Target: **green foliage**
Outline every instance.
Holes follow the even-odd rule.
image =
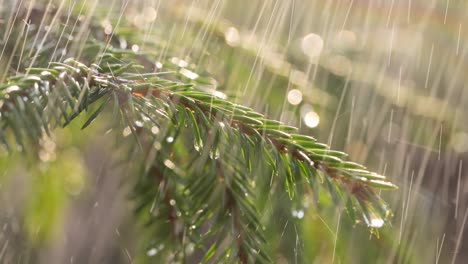
[[[276,199],[287,199],[291,206],[299,206],[304,199],[311,196],[318,202],[330,197],[335,205],[344,207],[352,222],[365,221],[369,227],[379,227],[391,217],[391,212],[376,190],[397,188],[381,175],[367,170],[364,166],[345,160],[347,154],[332,149],[312,137],[299,134],[296,128],[268,118],[248,107],[234,103],[219,92],[205,89],[202,83],[208,80],[203,75],[195,82],[191,81],[194,69],[181,69],[163,61],[163,67],[153,69],[154,62],[159,60],[158,53],[162,50],[153,50],[156,54],[113,48],[112,43],[118,36],[107,42],[96,34],[95,39],[70,43],[82,47],[80,59],[61,59],[58,52],[67,45],[59,42],[56,47],[30,47],[30,54],[37,54],[31,61],[21,61],[15,66],[23,73],[13,74],[0,84],[0,141],[10,151],[18,148],[26,152],[36,152],[40,141],[51,134],[55,127],[69,125],[83,112],[89,113],[82,125],[83,130],[95,122],[104,122],[103,116],[111,117],[110,127],[129,155],[127,159],[136,172],[128,177],[135,187],[131,197],[136,202],[135,213],[148,230],[148,237],[143,238],[148,256],[166,260],[185,260],[194,252],[201,253],[201,262],[268,262],[272,260],[272,250],[277,246],[267,230],[278,211],[285,210],[289,212],[292,208],[273,208]],[[39,182],[37,188],[42,190],[36,202],[41,203],[41,194],[47,190],[40,182],[52,182],[51,188],[64,183],[51,178],[59,173],[52,173]],[[53,61],[44,60],[42,55],[52,54]],[[53,206],[60,206],[60,200]]]

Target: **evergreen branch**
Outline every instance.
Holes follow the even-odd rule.
[[[253,165],[261,159],[273,170],[291,198],[296,198],[301,188],[308,182],[316,194],[318,185],[323,185],[336,200],[343,203],[352,219],[357,214],[362,214],[365,221],[372,227],[380,227],[390,214],[386,205],[376,193],[374,188],[393,189],[394,185],[385,180],[384,176],[368,171],[364,166],[341,159],[347,155],[342,152],[330,150],[328,146],[317,142],[314,138],[296,133],[297,129],[267,118],[248,107],[236,104],[212,94],[197,90],[196,86],[178,81],[177,74],[161,72],[151,73],[140,73],[140,66],[134,64],[134,55],[110,51],[102,56],[101,64],[88,66],[70,59],[62,63],[51,63],[48,69],[30,68],[29,74],[9,78],[7,83],[0,86],[0,133],[2,141],[8,146],[7,133],[12,132],[17,142],[25,150],[24,138],[34,142],[56,124],[66,125],[80,113],[93,106],[101,97],[106,97],[102,105],[92,114],[83,127],[87,126],[97,117],[112,98],[118,107],[124,121],[138,140],[143,141],[142,129],[146,135],[153,135],[153,144],[141,143],[142,147],[149,151],[148,145],[153,146],[155,142],[161,142],[167,136],[167,120],[178,132],[188,125],[193,132],[188,147],[195,152],[187,151],[193,162],[187,165],[187,171],[199,176],[190,184],[182,182],[170,185],[167,181],[174,181],[174,163],[168,166],[166,159],[151,157],[145,167],[145,175],[153,175],[153,182],[139,182],[149,192],[137,191],[143,202],[139,208],[147,208],[156,190],[166,205],[160,208],[167,208],[161,217],[166,217],[171,230],[173,243],[180,244],[184,236],[173,228],[176,222],[181,222],[185,230],[194,223],[198,226],[212,222],[208,237],[218,240],[207,249],[196,237],[192,239],[206,252],[205,260],[215,257],[235,256],[242,264],[252,259],[268,261],[262,250],[263,238],[258,213],[253,203],[256,198],[249,183]],[[177,216],[171,209],[172,194],[176,193],[182,185],[188,191],[181,198],[181,216]],[[219,252],[229,230],[235,244]],[[153,126],[166,131],[154,137]],[[203,209],[211,211],[205,216],[197,216],[197,212]],[[232,228],[223,227],[228,216],[231,220]],[[212,170],[213,176],[207,177],[200,172]],[[217,202],[218,206],[207,207],[206,198],[212,205]],[[170,168],[161,171],[161,165]],[[219,198],[225,199],[223,203],[219,204]]]
[[[37,142],[44,132],[48,133],[50,128],[58,124],[67,124],[82,111],[88,109],[89,106],[107,93],[109,88],[106,79],[93,67],[89,68],[82,64],[72,60],[68,60],[64,63],[51,63],[51,68],[36,68],[30,69],[30,74],[12,77],[5,83],[0,86],[0,133],[2,141],[6,147],[10,148],[5,132],[8,129],[12,130],[17,143],[25,150],[23,141]]]
[[[155,88],[145,88],[132,91],[133,96],[141,97],[150,95],[182,106],[199,116],[204,116],[205,125],[212,126],[214,122],[222,122],[248,135],[258,144],[266,144],[277,151],[280,159],[287,157],[287,162],[291,162],[291,166],[285,164],[285,173],[288,177],[287,190],[293,197],[295,181],[291,171],[291,167],[300,168],[307,178],[317,172],[323,173],[325,182],[332,181],[342,187],[341,195],[347,194],[358,199],[359,204],[353,206],[361,206],[366,219],[386,219],[390,213],[379,197],[371,187],[392,189],[396,186],[386,181],[384,176],[368,171],[361,165],[340,159],[346,155],[341,152],[329,150],[328,146],[317,142],[314,138],[292,133],[296,129],[285,125],[280,122],[267,119],[250,109],[230,102],[212,95],[191,90],[181,91],[171,91]],[[270,163],[277,170],[277,164]],[[201,122],[193,125],[197,126],[202,124]],[[311,180],[311,184],[317,183]],[[354,211],[352,207],[347,209]]]

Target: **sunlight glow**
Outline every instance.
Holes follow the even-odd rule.
[[[147,8],[143,11],[144,17],[147,22],[151,22],[155,20],[157,17],[157,12],[155,8],[151,7],[150,7],[148,8]]]
[[[301,103],[303,98],[302,97],[302,92],[300,90],[296,89],[293,89],[289,91],[287,96],[288,100],[289,103],[293,105],[297,105]]]
[[[234,47],[239,45],[240,41],[240,37],[239,33],[237,29],[233,27],[229,27],[225,32],[224,35],[226,43],[230,46]]]
[[[450,143],[455,152],[460,153],[468,152],[468,134],[463,132],[459,132],[452,136]]]
[[[303,119],[304,119],[304,121],[305,125],[311,128],[313,128],[317,126],[319,124],[320,120],[319,116],[316,112],[312,111],[310,111],[306,113]]]
[[[318,35],[313,33],[310,33],[303,38],[301,43],[301,47],[304,54],[308,56],[311,61],[316,61],[322,52],[324,46],[324,42],[322,38]]]
[[[347,30],[343,30],[339,32],[338,32],[335,37],[333,41],[333,47],[340,50],[348,50],[353,49],[356,47],[357,43],[357,38],[356,34],[352,31]]]
[[[341,55],[335,55],[337,56],[333,56],[327,60],[326,65],[326,67],[336,75],[341,76],[345,76],[351,73],[352,68],[352,64],[350,60],[346,57]]]

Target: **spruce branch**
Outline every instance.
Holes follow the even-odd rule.
[[[74,35],[75,26],[63,29],[58,22],[49,32],[31,31],[41,42],[48,38],[58,39],[57,44],[40,47],[27,41],[27,35],[17,31],[18,38],[26,43],[25,51],[36,55],[18,62],[8,74],[18,71],[24,73],[9,78],[0,85],[0,142],[11,150],[15,144],[26,151],[57,126],[66,126],[82,112],[90,112],[89,117],[83,124],[84,129],[113,106],[114,114],[125,127],[123,137],[131,134],[129,161],[137,161],[138,173],[132,197],[136,204],[136,214],[141,217],[149,234],[146,244],[148,256],[161,255],[167,262],[178,260],[188,262],[187,247],[193,243],[197,261],[214,263],[219,262],[271,262],[260,210],[257,204],[260,188],[255,184],[271,178],[271,183],[264,191],[286,193],[291,200],[298,200],[311,193],[315,196],[324,191],[330,194],[337,206],[344,206],[352,221],[364,220],[371,227],[380,227],[392,213],[377,193],[376,189],[392,189],[397,188],[381,175],[368,171],[364,166],[345,160],[346,154],[329,148],[312,137],[298,134],[296,128],[268,118],[248,107],[234,103],[214,91],[208,91],[202,87],[203,78],[188,78],[187,73],[196,74],[162,59],[160,54],[138,53],[112,47],[118,46],[117,35],[111,38],[88,20],[82,21],[65,15],[60,21],[73,21],[77,27],[90,26],[91,41],[85,40],[86,32],[78,41],[68,42]],[[272,66],[268,70],[284,79],[289,79],[289,71],[276,69]],[[228,24],[222,24],[212,32],[223,38]],[[71,49],[79,59],[60,60]],[[7,46],[11,62],[19,47]],[[162,62],[163,67],[153,68],[155,61]],[[240,47],[255,55],[248,47]],[[112,129],[119,131],[121,127],[114,125]],[[283,66],[294,67],[284,61]],[[260,54],[265,60],[268,54]],[[119,139],[122,133],[115,133]]]
[[[8,134],[12,134],[22,149],[28,149],[24,139],[35,142],[56,125],[66,125],[82,112],[94,108],[97,101],[103,101],[84,124],[83,129],[99,116],[112,100],[123,120],[148,155],[143,171],[144,177],[139,180],[135,191],[141,202],[138,211],[143,212],[151,206],[155,196],[160,197],[159,214],[149,217],[147,226],[152,226],[159,219],[170,226],[168,239],[174,243],[176,252],[186,252],[180,246],[185,237],[184,232],[192,227],[205,226],[208,232],[193,230],[190,238],[204,254],[204,261],[214,258],[231,260],[234,255],[242,264],[252,260],[269,261],[263,249],[264,241],[259,214],[253,203],[256,195],[251,184],[254,164],[260,160],[276,174],[275,180],[281,182],[291,199],[296,199],[305,185],[309,185],[314,194],[322,185],[338,203],[343,204],[353,221],[360,214],[370,227],[378,227],[390,216],[390,210],[374,189],[393,189],[397,187],[386,180],[384,176],[368,171],[364,166],[344,160],[346,153],[330,150],[327,145],[317,142],[313,137],[297,134],[297,129],[266,117],[250,108],[233,103],[214,94],[199,90],[195,84],[181,82],[177,72],[146,72],[145,67],[135,64],[143,58],[130,52],[115,51],[111,49],[100,58],[100,64],[85,65],[72,59],[59,63],[51,63],[49,68],[30,68],[29,74],[12,77],[0,87],[0,135],[5,146],[10,147]],[[173,147],[169,144],[154,148],[155,144],[167,141],[170,135],[172,141],[179,140],[188,148],[178,164],[170,154]],[[176,138],[185,130],[191,131],[190,140]],[[186,172],[177,176],[177,167]],[[178,212],[174,211],[174,203],[179,203]],[[231,238],[232,246],[228,246],[227,237]],[[205,210],[207,214],[199,214],[199,210]],[[226,221],[230,221],[231,227],[226,227]],[[161,133],[154,133],[155,126]],[[164,238],[159,232],[155,237]],[[145,141],[149,136],[151,145]]]

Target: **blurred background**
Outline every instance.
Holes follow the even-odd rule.
[[[388,177],[400,189],[381,193],[394,212],[391,224],[380,229],[378,237],[370,233],[366,225],[352,223],[342,211],[331,204],[318,210],[310,200],[291,210],[293,222],[278,219],[283,235],[277,236],[278,252],[274,259],[278,263],[464,263],[468,260],[468,237],[465,228],[468,212],[468,121],[467,60],[468,2],[461,0],[235,0],[86,1],[60,0],[50,1],[0,0],[1,49],[0,72],[2,82],[11,71],[10,66],[19,57],[9,56],[29,43],[9,38],[7,32],[20,27],[21,37],[40,28],[53,32],[54,28],[72,30],[68,35],[58,40],[50,36],[40,45],[54,47],[58,41],[73,43],[54,52],[55,57],[39,59],[52,60],[80,56],[80,40],[115,37],[114,47],[141,52],[157,50],[161,62],[166,61],[179,69],[184,78],[208,89],[214,89],[228,95],[233,101],[250,106],[272,118],[300,128],[301,133],[313,136],[335,149],[347,152],[352,160]],[[97,122],[82,132],[79,125],[86,121],[84,117],[64,129],[56,128],[53,138],[44,138],[40,143],[40,166],[30,163],[23,154],[0,152],[0,263],[130,263],[139,261],[138,239],[145,231],[135,223],[125,178],[129,176],[119,163],[119,153],[114,151],[114,139],[107,134],[106,122]],[[88,21],[95,23],[95,27],[86,27]]]

